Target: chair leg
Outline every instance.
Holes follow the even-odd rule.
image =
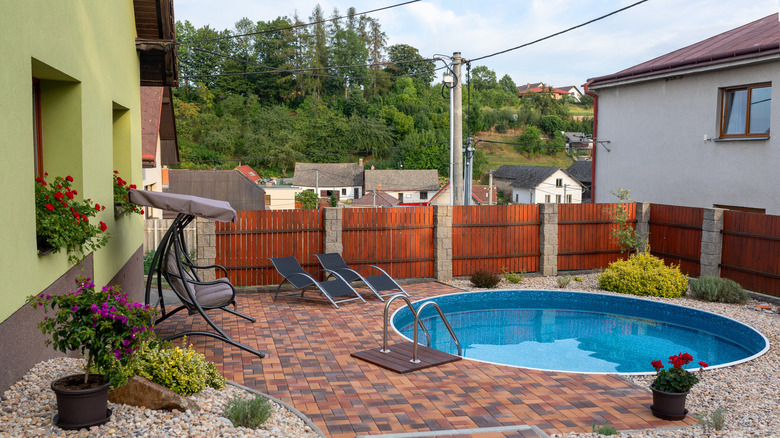
[[[253,323],[257,320],[254,318],[237,311],[238,310],[234,310],[227,307],[223,307],[222,309],[230,313],[245,319],[248,320]]]

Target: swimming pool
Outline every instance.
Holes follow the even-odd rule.
[[[703,311],[646,299],[583,292],[526,290],[457,293],[432,298],[442,309],[461,343],[464,357],[476,360],[543,370],[594,373],[647,374],[654,373],[650,361],[660,359],[666,364],[669,356],[688,351],[697,361],[704,361],[712,367],[728,366],[758,357],[770,348],[767,339],[753,328],[729,318]],[[455,344],[432,306],[428,306],[419,316],[431,334],[431,347],[454,354],[458,351]],[[393,314],[391,320],[396,331],[411,339],[413,316],[408,307],[402,307]],[[425,345],[425,335],[420,331],[420,343]],[[414,303],[415,309],[429,299]]]

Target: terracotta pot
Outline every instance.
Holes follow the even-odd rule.
[[[671,393],[658,390],[650,386],[653,396],[653,404],[651,410],[654,416],[666,420],[675,421],[684,419],[689,411],[685,408],[686,398],[689,392],[679,393]]]
[[[111,383],[101,375],[90,375],[89,381],[85,388],[83,383],[84,377],[83,373],[63,377],[52,382],[51,387],[56,395],[58,413],[53,416],[54,423],[63,429],[80,429],[103,424],[110,420],[111,412],[108,408],[108,394]]]

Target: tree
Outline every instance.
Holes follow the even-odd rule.
[[[295,195],[295,202],[301,204],[301,209],[317,209],[318,205],[318,195],[314,191],[310,190],[305,190]]]
[[[426,84],[430,84],[434,77],[435,73],[434,71],[435,65],[432,61],[422,61],[423,58],[417,49],[412,46],[404,44],[391,45],[388,51],[388,55],[390,64],[386,67],[386,71],[394,76],[413,75]],[[405,62],[407,61],[420,61],[418,62]]]
[[[497,89],[499,86],[495,72],[484,66],[477,66],[471,70],[471,85],[475,91],[483,91]]]
[[[518,90],[516,85],[510,76],[505,74],[499,81],[499,85],[502,90],[506,93],[511,94],[516,100],[518,96]]]

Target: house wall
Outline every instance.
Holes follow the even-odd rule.
[[[142,264],[136,255],[143,242],[142,218],[138,215],[115,218],[111,207],[99,213],[94,221],[104,221],[113,237],[106,246],[93,254],[83,268],[70,266],[64,252],[42,256],[37,255],[35,222],[32,82],[34,76],[41,80],[42,121],[44,165],[50,182],[54,176],[73,175],[78,193],[102,205],[113,205],[112,172],[115,168],[127,182],[141,185],[139,62],[135,47],[135,25],[132,1],[85,0],[78,2],[64,2],[57,0],[30,0],[16,3],[0,14],[0,51],[3,61],[0,65],[0,124],[3,158],[0,168],[6,186],[0,195],[7,210],[0,233],[3,249],[0,253],[0,275],[7,287],[0,288],[0,337],[3,341],[1,350],[17,358],[0,357],[4,369],[0,378],[0,393],[18,378],[43,355],[54,356],[53,350],[47,350],[40,338],[30,338],[31,323],[43,318],[43,312],[27,312],[26,297],[42,292],[61,293],[71,288],[71,276],[82,275],[93,278],[96,284],[104,285],[121,272],[142,276]],[[142,290],[128,290],[135,300],[142,297]],[[22,351],[30,351],[29,355],[16,355]]]
[[[411,190],[405,191],[391,191],[383,190],[383,192],[399,200],[403,203],[411,203],[428,202],[432,196],[434,196],[437,192],[436,190],[430,191],[426,191],[428,195],[426,199],[421,199],[420,195],[421,191],[415,191]],[[403,199],[399,199],[399,194],[403,194]]]
[[[295,209],[295,196],[304,190],[303,188],[293,187],[265,187],[266,198],[270,197],[270,205],[266,205],[267,209],[274,210]]]
[[[512,188],[512,202],[517,204],[566,203],[566,196],[571,195],[571,203],[582,203],[582,185],[562,170],[558,170],[531,191],[526,188]],[[562,179],[562,186],[557,188],[556,183],[556,179]],[[561,198],[561,202],[556,201],[559,194]],[[546,195],[550,196],[549,202],[546,201]],[[516,198],[520,200],[515,201]]]
[[[719,89],[726,87],[773,81],[771,112],[771,130],[777,132],[780,127],[779,62],[775,62],[680,76],[621,86],[595,89],[599,99],[598,128],[599,140],[608,140],[606,147],[598,146],[594,184],[595,202],[614,202],[618,199],[611,194],[619,188],[630,189],[632,199],[648,202],[710,208],[715,204],[762,208],[769,214],[780,215],[780,204],[776,189],[780,184],[777,166],[780,161],[780,139],[776,134],[768,140],[705,141],[703,137],[717,138],[719,130]]]

